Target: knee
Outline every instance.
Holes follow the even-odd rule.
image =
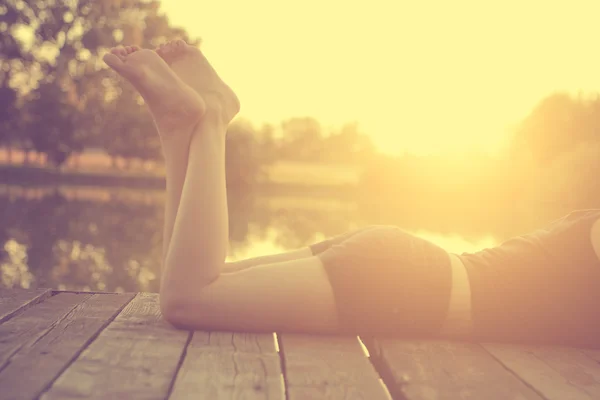
[[[160,310],[163,318],[170,324],[179,329],[185,329],[186,325],[186,319],[184,313],[189,306],[186,305],[190,300],[165,291],[161,290],[159,297]]]
[[[173,326],[179,329],[198,329],[203,327],[207,320],[207,311],[210,315],[210,310],[213,303],[207,295],[207,289],[219,278],[219,274],[213,276],[214,274],[203,276],[193,274],[186,279],[175,279],[171,276],[165,276],[161,283],[159,298],[160,311],[164,319]]]
[[[176,284],[173,282],[161,285],[159,297],[159,304],[161,313],[164,319],[170,324],[179,329],[195,329],[203,322],[204,318],[203,313],[206,309],[206,300],[205,296],[206,288],[211,284],[211,280],[194,281],[190,279],[186,282]]]

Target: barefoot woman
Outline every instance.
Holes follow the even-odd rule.
[[[373,226],[347,233],[293,252],[230,263],[225,262],[228,239],[228,216],[225,182],[225,134],[227,126],[239,110],[239,101],[231,89],[224,83],[199,50],[180,40],[162,46],[156,51],[127,47],[116,48],[104,57],[107,64],[135,86],[148,105],[162,140],[167,176],[163,267],[160,294],[161,309],[165,318],[176,327],[192,329],[334,333],[413,335],[449,335],[494,340],[548,342],[584,345],[600,345],[600,227],[598,210],[577,211],[532,234],[509,240],[499,246],[472,254],[450,254],[435,245],[392,226]]]

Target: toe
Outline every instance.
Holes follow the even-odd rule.
[[[127,53],[130,54],[141,49],[139,47],[131,44],[130,46],[126,46]]]
[[[160,44],[155,50],[158,55],[162,58],[165,59],[165,48],[164,44]]]
[[[109,52],[104,55],[103,59],[106,64],[122,76],[130,80],[134,78],[138,75],[135,68],[125,62],[127,56],[121,56],[120,54],[116,54]]]
[[[117,52],[110,50],[112,51],[104,55],[103,59],[106,64],[111,68],[118,72],[121,70],[124,63],[123,62],[122,56]]]
[[[121,57],[123,57],[127,55],[127,52],[124,46],[119,46],[111,49],[111,53]]]
[[[186,44],[186,42],[185,41],[181,39],[176,39],[178,40],[175,40],[174,46],[178,48],[183,48]]]
[[[185,48],[179,45],[177,40],[174,40],[161,44],[157,50],[156,50],[159,55],[169,64],[176,60],[181,53],[181,50]]]
[[[165,51],[173,51],[173,42],[174,41],[170,40],[166,43],[165,44]]]

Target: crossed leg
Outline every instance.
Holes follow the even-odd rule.
[[[225,183],[225,136],[227,125],[239,110],[239,103],[233,92],[218,76],[199,50],[195,53],[177,43],[180,50],[158,51],[132,49],[123,51],[116,49],[105,57],[106,63],[134,85],[145,100],[152,114],[161,138],[167,169],[167,220],[165,226],[165,251],[160,293],[161,309],[165,318],[175,326],[191,329],[210,329],[272,331],[279,330],[328,333],[337,331],[339,326],[332,289],[320,259],[304,252],[302,258],[276,262],[265,259],[263,264],[231,273],[222,273],[224,267],[228,240],[228,218]],[[187,59],[196,60],[192,68],[183,63]],[[180,77],[187,75],[187,85]]]
[[[235,94],[220,78],[201,51],[196,47],[189,45],[182,40],[175,40],[160,46],[156,51],[167,63],[180,79],[202,95],[216,97],[221,100],[216,104],[222,104],[228,114],[228,118],[232,118],[239,108],[239,102]],[[178,153],[176,157],[171,157],[166,167],[167,173],[167,201],[165,215],[164,254],[166,254],[179,204],[188,163],[189,143],[182,143],[173,149]],[[232,262],[225,263],[223,272],[234,272],[254,266],[265,264],[299,259],[309,257],[313,254],[307,247],[283,253],[264,256]]]
[[[160,136],[165,159],[166,181],[166,197],[163,239],[163,265],[167,255],[183,187],[188,164],[191,130],[188,134]],[[198,74],[198,66],[204,66],[212,76],[218,76],[199,49],[180,40],[176,40],[162,45],[155,52],[170,66],[172,71],[186,84],[200,94],[212,91],[205,77]],[[283,253],[257,257],[233,262],[225,262],[223,272],[232,272],[258,265],[293,260],[310,257],[312,253],[308,247],[298,249]],[[140,50],[138,46],[121,46],[112,49],[110,53],[125,61],[126,56]],[[239,109],[235,95],[228,86],[221,86],[222,90],[229,95],[231,110]]]

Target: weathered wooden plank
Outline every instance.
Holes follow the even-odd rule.
[[[66,294],[60,294],[49,298],[45,301],[39,303],[0,325],[0,371],[2,371],[8,364],[13,356],[23,347],[30,343],[34,343],[48,333],[56,323],[60,322],[71,310],[79,304],[88,299],[90,295]]]
[[[513,346],[501,344],[483,344],[484,348],[497,358],[504,366],[512,371],[536,390],[549,400],[559,400],[600,399],[600,367],[597,362],[579,350],[564,347],[534,346]]]
[[[41,398],[42,400],[61,399],[165,399],[168,394],[190,333],[177,330],[168,325],[161,316],[158,303],[158,295],[146,293],[137,295],[123,310],[78,357],[55,382]]]
[[[63,317],[53,323],[45,333],[34,340],[23,345],[8,364],[0,373],[0,400],[17,399],[36,399],[85,347],[112,319],[134,296],[130,294],[95,294],[77,305]]]
[[[10,289],[0,289],[0,323],[4,322],[19,312],[31,306],[44,300],[52,295],[52,291],[49,289],[35,289],[31,290],[21,289],[16,290]]]
[[[284,399],[285,395],[279,356],[276,350],[274,336],[270,334],[253,334],[218,332],[211,333],[196,331],[187,349],[185,358],[176,380],[173,392],[169,400],[194,399],[245,399],[249,400],[262,399]]]
[[[292,400],[299,399],[365,399],[369,400],[388,399],[389,395],[384,387],[356,337],[334,337],[282,334],[281,339],[285,370],[288,398]]]
[[[386,377],[386,382],[391,393],[406,400],[430,400],[480,399],[493,400],[518,399],[541,400],[542,398],[506,369],[482,348],[476,344],[460,342],[432,341],[411,341],[391,339],[375,339],[369,343],[368,347],[375,364],[386,371],[381,374]]]

